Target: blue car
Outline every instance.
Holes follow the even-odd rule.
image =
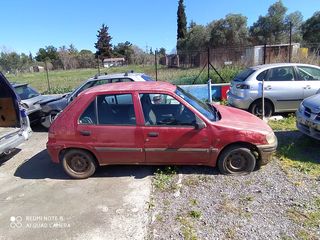
[[[26,140],[30,137],[31,133],[30,122],[25,110],[20,103],[20,98],[15,92],[13,88],[4,75],[0,71],[0,155],[7,154],[11,152],[11,150],[17,147]]]

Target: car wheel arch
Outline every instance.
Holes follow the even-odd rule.
[[[223,152],[225,150],[231,147],[235,146],[244,147],[250,149],[253,153],[254,151],[254,156],[255,156],[258,163],[261,159],[260,153],[258,149],[254,144],[248,142],[240,141],[236,141],[238,142],[233,142],[224,146],[219,152],[217,156],[217,161]]]
[[[80,150],[85,151],[90,154],[93,158],[95,162],[96,165],[99,166],[100,166],[99,161],[98,163],[98,159],[96,155],[92,150],[86,148],[74,147],[68,147],[70,148],[65,148],[60,151],[59,156],[59,162],[61,163],[65,154],[69,151],[72,150]]]
[[[275,105],[275,103],[269,98],[265,98],[265,102],[267,102],[271,104],[272,108],[272,114],[276,112]],[[262,101],[262,98],[258,98],[254,100],[250,105],[248,109],[248,111],[250,111],[254,104],[255,104],[260,101]]]

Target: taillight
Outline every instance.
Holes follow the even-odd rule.
[[[236,84],[236,88],[239,89],[250,89],[250,85],[244,84]]]

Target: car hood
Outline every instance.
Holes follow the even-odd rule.
[[[43,104],[60,99],[63,96],[61,95],[40,95],[29,99],[21,100],[25,103],[29,105],[27,106],[30,106],[36,104]]]
[[[237,109],[236,108],[219,105],[214,105],[214,107],[216,107],[219,112],[221,116],[221,118],[219,122],[225,126],[238,129],[252,131],[257,131],[262,133],[265,134],[272,132],[273,132],[269,125],[259,118],[243,110]]]
[[[305,99],[303,102],[303,105],[306,107],[310,108],[313,113],[320,113],[320,94],[315,94],[317,95],[314,95]]]

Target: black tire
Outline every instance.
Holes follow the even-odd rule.
[[[258,100],[254,102],[250,105],[249,112],[256,116],[261,117],[262,115],[262,100]],[[273,105],[269,101],[265,101],[265,117],[271,117],[273,113]]]
[[[41,125],[47,129],[49,129],[49,128],[56,117],[59,113],[58,111],[51,111],[46,117],[42,119],[41,124]]]
[[[93,175],[97,167],[94,157],[88,152],[84,150],[78,149],[72,149],[70,150],[69,150],[63,155],[62,164],[64,170],[70,177],[78,179],[84,179],[89,177]]]
[[[256,164],[256,159],[252,152],[247,148],[239,145],[235,145],[233,146],[227,147],[220,155],[218,159],[218,167],[220,171],[222,174],[239,175],[248,174],[252,172],[255,168]]]

